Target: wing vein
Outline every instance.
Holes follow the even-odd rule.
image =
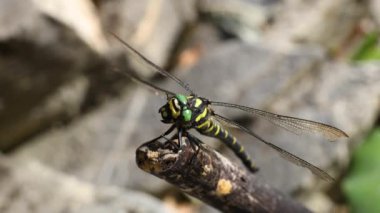
[[[277,146],[265,140],[252,131],[245,127],[229,119],[217,114],[213,114],[215,118],[220,120],[233,126],[235,126],[245,132],[259,140],[261,142],[268,146],[279,153],[281,157],[296,165],[307,168],[309,170],[314,174],[319,177],[325,180],[331,182],[336,180],[333,178],[328,174],[324,171],[308,162],[296,156]]]
[[[149,82],[141,78],[136,74],[132,72],[123,72],[116,68],[112,69],[116,72],[120,73],[124,75],[126,75],[134,81],[135,81],[151,88],[164,93],[168,96],[168,95],[173,96],[176,94],[168,90],[164,89]]]
[[[168,72],[152,62],[127,43],[114,33],[112,32],[108,32],[113,36],[129,50],[133,53],[137,55],[139,57],[146,63],[156,71],[160,74],[173,80],[182,87],[188,92],[192,94],[192,95],[195,94],[189,86],[188,84],[180,80],[180,79],[173,75]]]
[[[228,103],[211,101],[211,105],[217,106],[228,107],[238,109],[247,112],[251,114],[265,119],[273,124],[283,128],[293,133],[298,134],[309,134],[320,135],[326,138],[330,141],[334,141],[341,137],[348,137],[348,135],[343,131],[335,127],[325,124],[319,122],[287,116],[271,113],[266,111],[244,106]]]

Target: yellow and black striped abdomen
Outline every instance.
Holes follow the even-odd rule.
[[[242,145],[238,142],[236,138],[232,135],[218,123],[213,120],[211,117],[200,122],[199,123],[196,127],[197,131],[204,135],[214,137],[219,139],[225,143],[230,149],[232,149],[235,154],[240,158],[243,163],[250,171],[255,172],[259,169],[258,168],[254,166],[249,156]]]

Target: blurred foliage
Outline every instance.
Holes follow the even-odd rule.
[[[371,212],[380,212],[380,126],[366,139],[365,143],[355,151],[353,158],[353,163],[349,173],[346,179],[343,183],[343,190],[348,199],[352,209],[352,212],[358,212],[362,213]]]
[[[366,35],[356,52],[353,54],[352,59],[353,61],[357,61],[376,60],[380,60],[380,51],[379,38],[379,34],[378,32],[374,32],[367,35]]]

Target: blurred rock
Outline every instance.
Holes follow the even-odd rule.
[[[351,66],[343,64],[324,64],[320,72],[311,72],[295,82],[293,88],[275,100],[268,109],[270,111],[291,116],[314,120],[335,126],[345,131],[350,136],[348,140],[343,139],[333,143],[321,138],[313,137],[300,137],[278,128],[274,128],[266,122],[256,122],[252,128],[266,139],[311,163],[325,170],[334,177],[338,177],[340,171],[345,170],[349,162],[351,144],[361,139],[375,122],[379,112],[380,78],[380,64]],[[245,142],[247,149],[252,153],[261,169],[259,175],[272,185],[288,193],[298,188],[310,188],[315,186],[315,182],[324,182],[305,169],[297,167],[287,162],[263,145],[251,145]],[[242,141],[250,141],[250,137],[242,136]]]
[[[302,199],[302,203],[304,203],[307,208],[313,212],[335,212],[334,205],[330,199],[324,194],[320,193],[314,193],[316,194],[312,194],[312,195]]]
[[[100,54],[103,54],[107,51],[108,45],[103,34],[101,24],[95,6],[92,1],[88,0],[31,0],[41,12],[53,18],[63,24],[71,28],[87,45]]]
[[[368,7],[371,13],[371,16],[374,17],[378,30],[380,27],[380,1],[378,0],[372,0],[368,1]]]
[[[99,1],[97,5],[93,5],[92,1],[68,1],[6,0],[0,2],[0,71],[0,144],[0,149],[8,149],[25,139],[48,127],[65,120],[70,120],[82,110],[86,110],[95,106],[106,99],[108,93],[114,93],[113,89],[118,87],[120,81],[127,81],[111,71],[113,67],[106,62],[105,58],[115,62],[114,66],[125,68],[121,63],[117,62],[118,55],[116,50],[124,47],[112,39],[112,49],[110,49],[104,37],[101,25],[106,29],[119,34],[123,37],[129,35],[127,41],[144,51],[148,50],[150,58],[161,65],[165,64],[178,34],[180,33],[185,23],[190,22],[196,18],[194,2],[178,3],[169,0],[155,1],[141,1],[137,4],[133,1]],[[57,101],[54,108],[48,104]],[[78,97],[68,96],[61,96],[70,93]],[[70,87],[72,85],[78,85],[78,81],[81,86]],[[13,14],[24,14],[17,17]],[[66,103],[61,105],[57,103]]]
[[[175,69],[178,74],[183,74],[190,71],[192,67],[199,63],[199,61],[203,56],[204,52],[209,52],[223,42],[224,42],[223,37],[218,29],[213,25],[207,22],[201,22],[189,28],[187,32],[185,37],[177,47],[173,59],[169,65],[168,69],[171,70]]]
[[[180,3],[174,0],[160,0],[154,1],[146,0],[140,1],[136,5],[136,1],[130,0],[121,1],[117,0],[100,2],[101,14],[106,31],[107,30],[115,33],[152,61],[160,66],[164,66],[168,59],[176,41],[176,37],[180,34],[186,23],[193,21],[196,17],[195,8],[195,0],[188,1]],[[150,75],[149,71],[145,71],[145,67],[142,63],[137,63],[138,59],[130,61],[131,65],[138,70],[143,75]],[[112,43],[114,49],[125,50],[122,44],[117,41]]]
[[[280,2],[276,0],[272,1],[241,0],[205,0],[198,2],[200,12],[206,16],[226,32],[236,36],[247,42],[253,42],[259,40],[263,29],[272,17],[275,7]]]
[[[352,0],[343,0],[331,1],[329,0],[315,1],[289,0],[290,1],[285,1],[276,15],[274,23],[266,32],[263,36],[264,40],[279,49],[285,49],[297,44],[310,44],[319,45],[329,50],[335,50],[346,40],[360,20],[365,14],[364,6],[365,6],[364,2]]]
[[[192,68],[189,75],[182,78],[193,87],[200,96],[208,97],[213,100],[224,101],[249,105],[253,105],[262,107],[270,103],[272,98],[277,96],[283,93],[290,88],[295,80],[322,63],[325,54],[319,48],[303,47],[286,53],[280,52],[273,48],[269,48],[261,44],[248,44],[241,42],[232,41],[225,42],[208,49],[204,53],[203,57],[196,66]]]
[[[286,49],[298,44],[308,44],[319,45],[326,49],[334,51],[342,45],[354,31],[361,18],[364,17],[366,4],[363,2],[351,0],[345,0],[331,1],[327,0],[321,1],[302,1],[298,0],[286,1],[267,1],[245,0],[234,1],[232,0],[223,0],[211,1],[199,1],[199,8],[200,12],[208,17],[226,32],[236,36],[246,42],[265,42],[272,45],[278,49]]]
[[[80,74],[90,66],[85,63],[96,57],[91,50],[83,43],[68,29],[48,18],[38,10],[32,2],[19,0],[13,1],[1,1],[0,9],[7,12],[0,12],[3,16],[0,20],[15,20],[10,22],[5,21],[0,29],[0,98],[1,102],[0,113],[0,149],[9,148],[19,141],[64,117],[69,117],[75,110],[80,108],[82,97],[86,89],[86,80],[79,80],[84,76]],[[77,97],[72,97],[62,96],[63,101],[68,104],[52,108],[45,105],[50,97],[59,97],[62,92],[58,90],[66,85],[74,85],[72,94]],[[14,14],[24,14],[21,16],[14,16]]]
[[[68,176],[50,169],[35,161],[16,161],[1,157],[0,170],[0,174],[1,178],[0,185],[2,189],[0,193],[0,208],[2,213],[25,212],[49,212],[53,213],[57,212],[95,212],[99,213],[114,212],[169,212],[159,200],[140,192],[123,190],[115,187],[100,187],[87,183],[81,181],[71,176]]]

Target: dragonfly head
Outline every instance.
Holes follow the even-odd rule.
[[[178,120],[184,123],[189,123],[192,119],[192,110],[191,110],[189,105],[187,96],[180,94],[178,94],[173,97],[169,99],[167,103],[159,109],[160,114],[161,112],[162,122],[167,123],[173,123],[177,121]]]

